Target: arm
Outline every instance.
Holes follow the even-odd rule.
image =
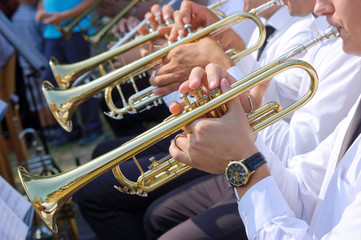
[[[62,12],[58,12],[50,13],[42,12],[40,16],[39,15],[38,20],[46,24],[58,24],[62,22],[78,15],[88,7],[92,4],[93,4],[95,0],[83,0],[83,1],[73,8]]]
[[[239,99],[235,98],[227,103],[228,112],[220,118],[201,118],[184,127],[184,134],[172,141],[169,151],[175,159],[207,172],[219,174],[224,172],[227,164],[231,160],[247,158],[259,150],[265,154],[269,166],[263,165],[252,175],[251,180],[246,186],[236,189],[241,200],[240,204],[240,212],[241,216],[245,214],[244,220],[250,239],[259,238],[266,239],[279,236],[294,236],[297,240],[306,237],[309,222],[313,214],[330,156],[334,155],[333,146],[335,135],[326,141],[315,151],[306,156],[299,156],[298,165],[292,170],[285,169],[277,158],[264,146],[254,145],[254,137],[250,131],[249,124]],[[227,91],[229,87],[226,80],[228,77],[224,70],[220,72],[207,66],[206,74],[199,69],[193,70],[188,82],[183,84],[182,87],[192,89],[200,82],[208,82],[208,87],[213,86],[212,79],[221,83],[222,92]],[[270,174],[277,180],[262,186],[263,181],[268,181]],[[273,199],[273,191],[267,191],[270,189],[278,189]],[[265,197],[259,198],[260,193]],[[258,203],[253,205],[251,201]],[[256,219],[257,216],[263,216]]]

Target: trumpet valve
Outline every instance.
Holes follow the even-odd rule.
[[[191,35],[193,33],[191,29],[191,26],[193,25],[189,24],[185,24],[184,26],[184,30],[185,28],[188,32],[188,35]]]
[[[191,103],[188,98],[189,93],[187,93],[180,96],[180,98],[184,100],[186,104],[185,108],[184,106],[184,111],[188,112],[196,108],[197,106],[195,102],[193,102]]]
[[[158,161],[156,161],[154,156],[150,158],[149,159],[150,163],[151,161],[151,165],[148,166],[149,171],[150,170],[155,168],[160,165]]]
[[[183,38],[184,40],[184,36],[180,36],[180,35],[177,37],[177,41],[181,41]]]
[[[170,18],[165,20],[165,24],[168,26],[172,25],[174,23],[173,19]]]
[[[159,16],[154,19],[158,22],[158,27],[163,27],[164,25],[162,22],[161,16],[160,18]]]
[[[201,86],[196,89],[192,91],[195,92],[198,96],[198,98],[196,102],[197,102],[197,106],[201,106],[208,102],[209,100],[209,96],[207,95],[203,95],[201,91]]]

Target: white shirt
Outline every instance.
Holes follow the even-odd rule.
[[[267,44],[262,53],[258,62],[256,61],[257,55],[257,51],[243,58],[237,62],[235,66],[227,70],[231,75],[237,79],[240,79],[271,62],[278,58],[289,51],[309,41],[315,37],[310,27],[313,21],[311,15],[303,18],[290,16],[288,6],[283,6],[268,19],[264,24],[274,27],[275,31],[269,39]],[[264,100],[265,102],[274,101],[278,102],[283,107],[285,107],[296,101],[302,80],[304,71],[292,69],[274,77],[270,83],[265,95]],[[255,30],[250,41],[250,45],[253,45],[258,38],[258,30]]]
[[[283,54],[312,39],[313,35],[309,25],[311,24],[312,20],[310,16],[301,18],[302,17],[292,17],[289,13],[288,6],[283,6],[277,11],[267,20],[262,19],[265,25],[273,26],[275,29],[274,33],[269,37],[267,45],[266,45],[258,62],[257,61],[257,51],[239,60],[236,65],[241,71],[240,75],[234,76],[238,79],[251,73],[274,60]],[[257,28],[252,34],[250,41],[248,46],[253,45],[257,41],[259,34]]]
[[[254,185],[238,202],[239,212],[245,225],[249,239],[360,239],[361,231],[361,135],[355,140],[336,167],[337,158],[347,129],[359,100],[346,119],[339,124],[334,132],[313,151],[307,154],[294,157],[291,161],[290,169],[286,169],[275,155],[271,153],[261,140],[257,139],[258,148],[266,157],[272,176],[266,178]]]
[[[282,161],[287,166],[290,158],[296,155],[307,153],[312,150],[331,133],[342,119],[346,116],[358,97],[361,89],[361,58],[345,54],[342,50],[342,39],[336,39],[327,41],[309,50],[303,59],[315,68],[319,77],[319,86],[314,97],[304,106],[295,112],[289,122],[281,120],[260,132],[259,136]],[[268,100],[273,100],[286,102],[279,99],[284,99],[287,93],[280,92],[277,96],[277,83],[279,89],[287,89],[281,85],[288,82],[280,76],[272,87],[273,99],[268,94]],[[303,95],[309,84],[309,76],[303,73],[304,77],[301,81],[300,91],[299,95]],[[313,27],[322,25],[324,30],[325,18],[319,18],[314,22]]]

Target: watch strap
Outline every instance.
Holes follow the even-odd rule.
[[[267,163],[266,162],[265,158],[261,152],[257,152],[257,153],[246,159],[244,161],[247,165],[250,170],[251,171],[255,171],[257,168],[265,163]]]

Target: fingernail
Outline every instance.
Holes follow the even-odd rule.
[[[158,95],[159,95],[159,92],[157,88],[156,88],[152,90],[153,92],[153,94]]]
[[[164,14],[164,19],[169,19],[170,17],[171,16],[167,13]]]
[[[183,22],[186,23],[190,22],[189,21],[189,20],[188,16],[184,16],[183,18]]]
[[[210,87],[212,88],[216,83],[214,79],[210,79],[209,86]]]
[[[222,78],[223,84],[228,87],[230,86],[227,80],[228,79]]]

